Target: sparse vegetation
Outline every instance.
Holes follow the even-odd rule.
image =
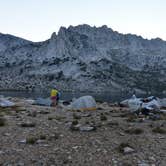
[[[160,119],[158,120],[166,120],[166,115],[164,114],[162,115],[160,115]]]
[[[156,133],[165,134],[166,134],[166,130],[165,129],[160,127],[157,127],[153,129],[152,128],[152,132]]]
[[[117,147],[119,148],[117,148],[120,153],[124,153],[124,148],[127,147],[131,147],[129,144],[129,143],[124,142],[122,143]]]
[[[106,121],[107,119],[106,114],[105,116],[102,112],[100,115],[100,120],[102,121]]]
[[[48,137],[44,134],[40,134],[39,137],[39,139],[44,140]]]
[[[133,114],[129,114],[131,115],[128,115],[128,117],[126,121],[129,122],[135,122],[137,118],[137,116]]]
[[[143,129],[139,128],[131,128],[124,131],[129,134],[138,134],[136,135],[141,134],[145,131]]]
[[[56,116],[52,118],[55,119],[59,121],[60,121],[66,118],[67,117],[61,116]]]
[[[81,116],[75,113],[73,113],[73,119],[79,119],[77,120],[81,119]]]
[[[48,120],[53,120],[55,118],[51,116],[50,117],[49,115]]]
[[[4,117],[0,117],[0,127],[7,125],[6,124],[6,119]]]
[[[15,108],[16,113],[23,112],[21,111],[26,111],[26,108],[22,107],[15,107]]]
[[[72,123],[72,125],[77,125],[78,124],[78,120],[73,120]]]
[[[88,121],[86,121],[85,124],[90,124],[90,122]]]
[[[30,136],[26,138],[26,143],[29,144],[35,144],[38,139],[39,138],[32,136]]]

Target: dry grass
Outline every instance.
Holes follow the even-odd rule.
[[[35,144],[38,139],[39,138],[32,136],[30,136],[26,138],[26,143],[29,144]]]
[[[6,119],[2,117],[0,117],[0,127],[2,127],[6,125]]]
[[[132,128],[125,130],[125,133],[131,134],[135,134],[138,135],[143,133],[145,131],[143,129],[137,128]]]
[[[39,137],[40,140],[44,140],[48,137],[44,134],[40,134]]]
[[[72,123],[72,125],[77,125],[79,123],[78,120],[73,120]]]
[[[165,134],[166,134],[166,130],[160,127],[157,127],[153,129],[152,128],[152,132],[156,133]]]
[[[137,116],[133,114],[129,114],[131,115],[128,115],[128,117],[126,121],[129,122],[135,122],[137,118]]]
[[[79,119],[77,120],[81,119],[81,116],[76,114],[77,113],[73,113],[73,119]]]
[[[105,116],[102,112],[100,115],[100,120],[102,121],[106,121],[107,119],[106,114]]]

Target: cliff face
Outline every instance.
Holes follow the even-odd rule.
[[[43,89],[55,85],[62,90],[79,90],[83,91],[87,90],[92,91],[128,91],[135,90],[139,92],[143,92],[148,91],[161,93],[166,90],[166,42],[159,39],[146,40],[139,36],[129,34],[125,35],[119,33],[105,26],[98,28],[85,25],[81,25],[75,27],[71,26],[67,29],[63,27],[59,30],[58,34],[53,33],[50,39],[44,42],[35,43],[8,35],[0,34],[0,88],[11,89],[37,89],[41,88]]]

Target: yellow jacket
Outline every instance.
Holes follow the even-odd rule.
[[[51,97],[57,96],[58,92],[56,89],[52,89],[51,92]]]

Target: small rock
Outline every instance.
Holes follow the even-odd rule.
[[[68,156],[68,160],[72,160],[72,157],[70,156]]]
[[[27,140],[26,142],[26,139],[24,139],[18,142],[21,144],[26,144]]]
[[[108,120],[107,125],[111,127],[114,126],[118,126],[120,124],[118,122],[114,121],[109,121]]]
[[[66,105],[70,105],[71,102],[69,101],[63,101],[62,104],[66,106]]]
[[[97,130],[96,129],[96,127],[90,126],[82,126],[78,129],[81,131],[84,132],[88,131],[86,132],[91,131]]]
[[[37,116],[37,112],[35,111],[30,111],[28,114],[28,116],[35,117]]]
[[[51,145],[46,144],[42,144],[43,147],[49,147]]]
[[[139,164],[138,162],[138,166],[150,166],[150,165],[144,162],[140,162]]]
[[[32,105],[33,104],[35,103],[35,100],[29,99],[26,100],[27,103]]]
[[[124,150],[124,154],[127,154],[135,152],[135,150],[129,147],[125,147]]]
[[[0,151],[0,154],[4,154],[5,152],[4,151]]]
[[[20,124],[22,128],[23,127],[35,127],[36,124],[34,122],[26,121],[28,122],[23,122]]]
[[[156,114],[151,114],[149,117],[149,119],[154,120],[152,121],[159,120],[161,119],[160,115]]]
[[[117,160],[113,158],[112,161],[114,164],[115,165],[119,164],[118,163],[118,161]]]
[[[156,161],[156,159],[152,156],[148,158],[152,161]]]
[[[121,132],[119,132],[120,137],[121,136],[125,136],[125,134]]]
[[[35,142],[38,144],[46,143],[45,142],[45,140],[42,140],[40,139]]]
[[[26,111],[26,108],[22,107],[17,107],[15,111],[18,112],[22,112]]]
[[[20,162],[15,165],[19,166],[24,166],[25,164],[21,162]]]
[[[72,149],[76,150],[80,147],[79,146],[76,146],[72,147]]]
[[[52,140],[57,140],[58,139],[60,135],[57,133],[55,133],[49,136],[49,138],[50,142]]]
[[[70,126],[70,130],[75,131],[79,131],[80,125],[80,124],[75,125],[71,124]]]
[[[85,113],[87,114],[83,114],[82,117],[90,117],[92,115],[89,113]]]
[[[47,110],[43,110],[39,112],[41,113],[39,114],[49,114],[51,112]]]
[[[12,134],[8,133],[4,133],[4,136],[10,136]]]
[[[164,136],[160,136],[159,139],[165,139],[165,137]]]

